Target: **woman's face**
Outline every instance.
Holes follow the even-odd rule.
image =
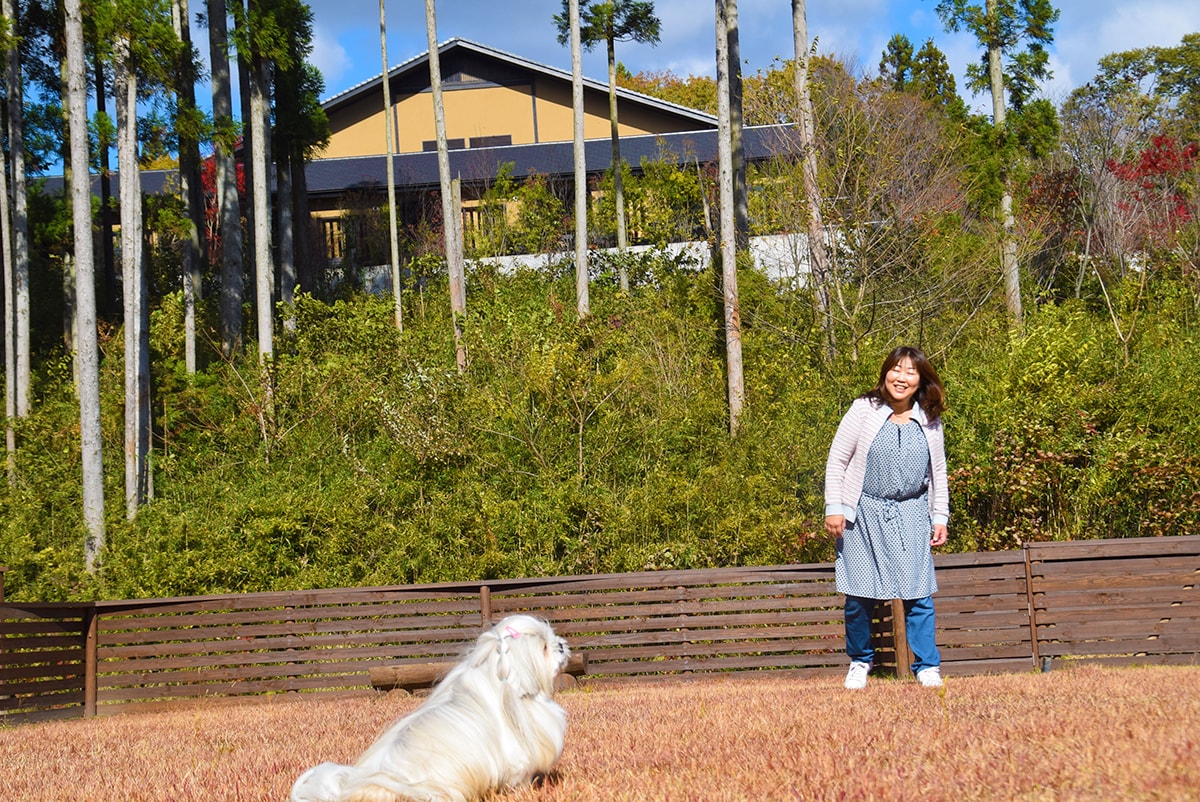
[[[885,390],[893,403],[905,403],[911,400],[920,387],[920,375],[910,359],[906,357],[902,359],[887,372],[884,383]]]

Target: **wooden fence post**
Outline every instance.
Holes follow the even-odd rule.
[[[1038,638],[1036,609],[1034,599],[1030,550],[1030,543],[1022,543],[1022,549],[1026,582],[1026,594],[1029,624],[1029,632],[1032,654],[1033,664],[1036,669],[1041,667]]]
[[[896,677],[902,676],[905,671],[911,672],[911,666],[914,659],[907,639],[904,601],[900,599],[892,599],[890,603],[891,611],[894,649],[896,660]]]
[[[97,672],[98,664],[97,653],[98,611],[94,605],[89,605],[85,610],[83,622],[84,640],[84,717],[94,717],[97,713]]]
[[[479,589],[480,599],[481,618],[482,628],[488,628],[492,622],[492,610],[490,596],[490,587],[486,585],[482,585]]]

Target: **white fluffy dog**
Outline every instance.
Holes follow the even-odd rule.
[[[566,667],[570,652],[566,642],[546,622],[525,614],[507,617],[479,637],[473,648],[440,683],[422,706],[396,722],[372,744],[353,766],[325,762],[302,773],[291,791],[291,802],[395,802],[400,799],[427,802],[463,802],[480,798],[491,791],[523,785],[553,770],[563,750],[567,713],[553,698],[555,677]]]

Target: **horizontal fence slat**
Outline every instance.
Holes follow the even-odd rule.
[[[37,696],[10,697],[0,698],[0,724],[21,721],[81,717],[84,697],[83,689],[74,689],[70,692],[56,693]],[[48,714],[38,717],[38,713]]]
[[[52,678],[82,676],[84,671],[84,663],[80,657],[70,661],[58,662],[45,662],[38,664],[27,664],[15,667],[0,668],[0,693],[11,693],[12,684],[27,680],[52,679]]]
[[[40,678],[4,684],[3,695],[12,698],[35,697],[43,697],[50,698],[60,693],[77,691],[82,692],[83,682],[82,669],[77,676]]]
[[[1200,618],[1194,616],[1152,621],[1144,619],[1124,620],[1114,619],[1068,622],[1059,621],[1052,624],[1039,623],[1038,630],[1039,637],[1049,639],[1070,640],[1111,637],[1134,638],[1149,638],[1167,635],[1194,635],[1196,645],[1200,648]]]
[[[1117,638],[1094,638],[1065,640],[1047,639],[1042,648],[1046,653],[1071,654],[1076,656],[1133,654],[1180,653],[1200,654],[1200,647],[1193,636],[1169,636],[1154,638],[1127,639]]]
[[[464,641],[457,644],[449,644],[443,649],[422,647],[398,648],[392,645],[382,645],[365,648],[333,649],[321,651],[265,651],[246,654],[234,653],[208,655],[164,656],[152,659],[105,660],[97,668],[103,678],[129,674],[144,674],[150,671],[191,670],[198,671],[230,666],[243,666],[280,664],[365,663],[378,660],[407,658],[414,659],[458,658],[471,643]]]
[[[174,644],[170,649],[159,646],[114,647],[103,650],[100,670],[121,670],[118,664],[120,660],[185,659],[195,657],[197,662],[203,662],[213,656],[223,656],[230,661],[239,659],[238,655],[249,655],[270,652],[302,659],[305,653],[318,659],[323,655],[383,650],[398,654],[439,654],[454,653],[475,640],[475,632],[468,637],[420,641],[407,641],[388,638],[362,635],[354,637],[338,636],[304,636],[246,641],[204,641]]]
[[[1085,561],[1076,559],[1070,560],[1031,562],[1031,572],[1033,576],[1052,578],[1074,576],[1107,576],[1131,573],[1144,577],[1178,575],[1195,578],[1200,568],[1200,554],[1192,558],[1178,555],[1170,556],[1159,555],[1150,557],[1113,557]]]
[[[97,704],[106,705],[136,700],[141,701],[152,701],[176,699],[195,699],[208,697],[237,696],[310,690],[317,691],[327,688],[370,688],[369,674],[364,671],[360,674],[341,675],[342,682],[337,682],[338,675],[325,675],[239,682],[235,681],[207,684],[199,686],[193,684],[144,688],[99,689],[97,696]]]
[[[1200,604],[1200,596],[1192,594],[1187,595],[1165,592],[1159,588],[1137,589],[1118,592],[1085,592],[1073,591],[1042,593],[1033,595],[1034,605],[1040,615],[1043,610],[1052,615],[1089,610],[1095,615],[1106,615],[1109,609],[1126,609],[1135,607],[1169,609],[1196,609]]]
[[[1139,557],[1149,555],[1200,555],[1200,536],[1180,536],[1176,537],[1107,539],[1101,540],[1030,543],[1025,545],[1033,561],[1065,560],[1089,560],[1128,556]]]
[[[1107,621],[1171,621],[1192,622],[1200,631],[1200,605],[1187,605],[1154,601],[1147,603],[1134,603],[1122,605],[1105,605],[1099,609],[1095,606],[1039,611],[1038,619],[1039,625],[1056,624],[1089,623],[1101,619]]]
[[[1200,664],[1200,655],[1193,653],[1183,653],[1179,654],[1099,655],[1084,658],[1078,658],[1073,655],[1052,655],[1051,668],[1085,663],[1112,666],[1141,666],[1174,665],[1195,666]]]
[[[37,665],[48,666],[81,662],[85,659],[82,644],[76,643],[73,648],[58,649],[47,651],[40,650],[26,651],[6,651],[0,652],[0,678],[4,677],[2,671],[12,668]]]
[[[348,603],[336,606],[245,609],[226,611],[196,610],[177,610],[166,613],[146,615],[128,615],[102,618],[99,631],[105,634],[152,629],[157,625],[165,629],[179,627],[180,621],[202,620],[211,626],[234,625],[251,625],[262,622],[290,621],[300,623],[309,621],[318,622],[333,620],[386,620],[394,628],[399,629],[405,626],[428,627],[431,621],[444,616],[447,620],[479,619],[478,603],[475,598],[458,603],[440,603],[422,604],[414,602],[403,602],[358,604]]]
[[[455,627],[391,630],[375,621],[327,623],[321,626],[312,626],[303,623],[281,622],[248,626],[225,626],[210,627],[198,620],[195,625],[167,631],[157,629],[140,633],[128,632],[127,637],[115,638],[110,635],[99,639],[100,646],[117,648],[134,645],[152,645],[159,650],[183,643],[228,643],[238,641],[249,642],[280,637],[304,637],[339,636],[349,639],[354,637],[375,635],[402,642],[424,642],[461,639],[463,632],[470,632],[473,639],[481,630],[477,619],[474,624],[466,623]]]
[[[1089,572],[1070,573],[1059,576],[1034,576],[1032,583],[1033,591],[1039,592],[1077,590],[1082,591],[1093,591],[1114,590],[1128,588],[1160,588],[1164,590],[1174,589],[1179,592],[1200,593],[1196,588],[1200,581],[1200,574],[1177,572],[1155,572],[1142,575],[1120,572],[1107,573]]]

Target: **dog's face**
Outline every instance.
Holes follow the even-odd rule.
[[[482,651],[484,660],[495,655],[496,675],[500,680],[518,685],[524,697],[538,694],[553,695],[554,679],[565,668],[570,655],[570,650],[565,640],[555,634],[549,623],[529,615],[514,615],[505,618],[480,637],[477,651]]]

